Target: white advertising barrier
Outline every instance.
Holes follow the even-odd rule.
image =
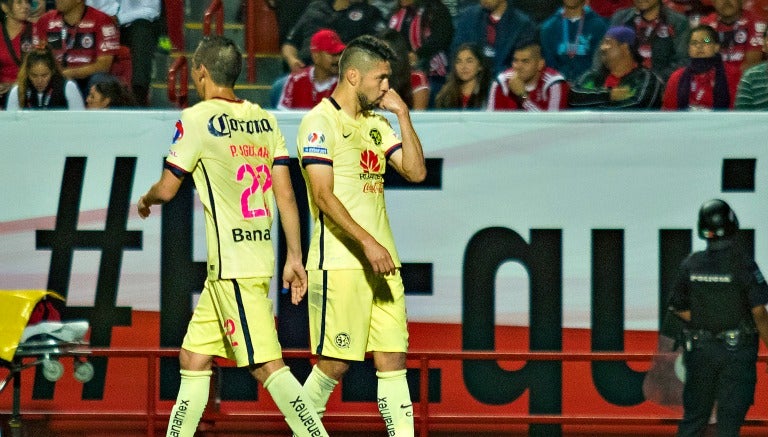
[[[743,228],[755,229],[755,252],[758,263],[768,269],[766,178],[768,114],[736,113],[576,113],[542,114],[437,112],[412,114],[427,157],[442,159],[441,188],[426,190],[390,190],[387,194],[389,214],[403,262],[433,264],[433,294],[409,297],[409,319],[421,322],[461,323],[464,257],[468,242],[478,231],[491,227],[509,228],[527,240],[532,229],[556,229],[562,231],[563,326],[590,327],[592,229],[621,229],[624,233],[625,328],[655,330],[658,318],[660,229],[694,229],[699,205],[708,198],[721,197],[732,203]],[[136,158],[135,178],[118,182],[131,185],[131,211],[126,230],[141,232],[141,248],[123,251],[116,305],[157,312],[160,293],[160,207],[145,221],[134,212],[136,199],[158,178],[179,112],[103,112],[40,112],[0,113],[3,136],[3,158],[0,162],[3,205],[0,209],[0,289],[46,288],[52,251],[36,247],[37,230],[54,230],[66,158],[87,157],[77,230],[104,229],[117,156]],[[524,267],[511,261],[500,266],[496,281],[496,324],[527,325],[530,280]],[[74,250],[68,300],[70,306],[93,306],[99,271],[100,250]],[[743,175],[755,187],[723,192],[723,176],[725,159],[746,159],[756,163],[754,174]],[[278,119],[291,151],[295,155],[295,135],[302,113],[278,113]],[[198,211],[195,220],[195,259],[204,260],[204,232]],[[703,243],[694,237],[694,248],[703,248]]]

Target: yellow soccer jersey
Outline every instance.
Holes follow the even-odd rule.
[[[305,168],[309,165],[332,165],[334,174],[334,193],[348,211],[354,220],[388,250],[396,266],[400,266],[386,210],[384,195],[384,176],[387,158],[402,146],[400,139],[384,117],[371,113],[353,119],[341,110],[333,99],[324,99],[303,118],[299,128],[297,141],[299,158],[305,180],[309,184]],[[336,225],[325,218],[314,203],[309,190],[309,198],[314,224],[306,270],[320,270],[359,269],[370,267],[360,246],[344,234]]]
[[[199,197],[204,207],[206,230],[208,273],[208,279],[223,279],[274,276],[274,253],[271,238],[271,227],[275,211],[271,177],[273,165],[289,165],[289,157],[282,134],[273,115],[248,101],[231,101],[223,99],[210,99],[183,111],[176,127],[176,132],[165,166],[178,175],[192,174]]]

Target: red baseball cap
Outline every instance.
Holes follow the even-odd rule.
[[[310,50],[314,52],[320,51],[335,55],[341,53],[346,47],[336,32],[330,29],[319,29],[312,37],[310,43]]]

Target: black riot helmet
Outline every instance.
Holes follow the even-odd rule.
[[[709,240],[732,236],[738,231],[739,227],[738,219],[732,209],[725,201],[718,199],[713,199],[703,203],[699,211],[698,230],[699,237],[705,239]]]

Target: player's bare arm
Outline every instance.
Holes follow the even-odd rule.
[[[381,108],[389,111],[396,115],[400,126],[402,142],[402,149],[390,156],[389,163],[394,167],[397,172],[410,182],[422,182],[426,177],[426,167],[424,159],[422,147],[418,136],[412,124],[408,107],[402,99],[393,89],[389,89],[382,97],[380,104]]]
[[[318,208],[332,221],[361,246],[368,261],[376,274],[391,274],[395,272],[395,265],[389,252],[376,239],[354,220],[342,203],[333,192],[333,168],[329,166],[320,164],[306,165],[306,169],[313,199]]]
[[[184,177],[178,177],[169,170],[164,169],[160,179],[149,189],[147,193],[140,197],[137,203],[138,212],[141,218],[145,218],[150,215],[151,211],[150,209],[152,205],[161,204],[168,202],[175,196],[179,189]]]
[[[273,189],[281,223],[286,239],[287,255],[282,277],[284,289],[291,289],[291,302],[296,305],[301,302],[307,291],[307,275],[302,262],[302,255],[300,239],[300,226],[298,209],[290,177],[290,172],[288,166],[282,165],[274,165],[272,173]]]

